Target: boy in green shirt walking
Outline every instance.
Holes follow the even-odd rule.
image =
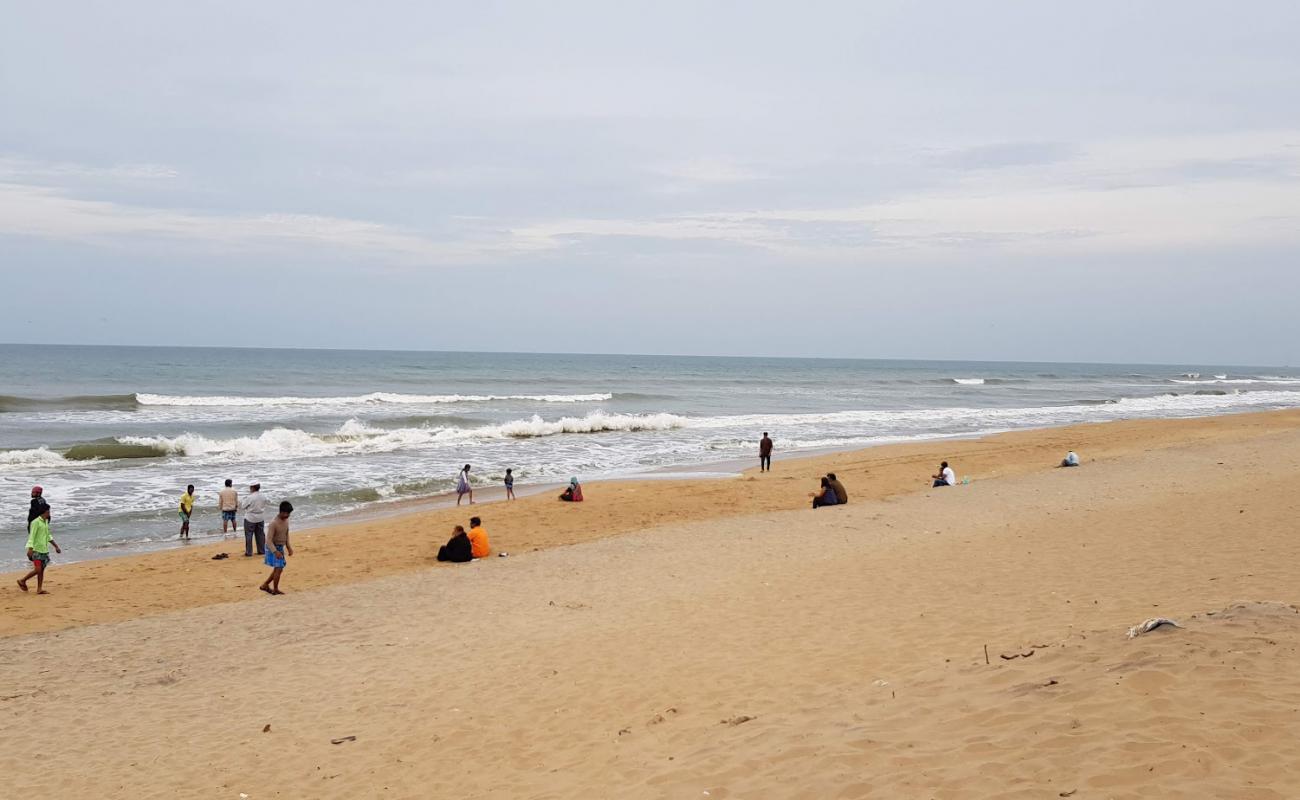
[[[51,515],[49,505],[45,504],[39,517],[32,520],[29,526],[29,535],[26,545],[26,557],[32,562],[33,568],[30,572],[17,582],[22,591],[28,591],[27,581],[33,577],[37,579],[37,594],[49,594],[43,588],[44,571],[50,560],[49,549],[52,545],[57,553],[61,553],[60,547],[52,538],[49,525]]]

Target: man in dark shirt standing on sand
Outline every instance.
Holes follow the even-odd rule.
[[[294,555],[289,539],[289,518],[294,508],[289,501],[281,501],[278,515],[267,525],[266,534],[265,563],[272,568],[272,572],[259,588],[263,591],[273,595],[285,594],[279,588],[280,579],[288,557]]]
[[[771,465],[771,455],[773,448],[773,443],[769,436],[768,432],[764,432],[759,444],[760,456],[760,471],[770,471]]]

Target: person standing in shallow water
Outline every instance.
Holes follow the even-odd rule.
[[[463,497],[468,494],[469,504],[473,504],[472,487],[470,483],[469,475],[471,468],[471,464],[465,464],[458,476],[456,484],[457,500],[457,506],[459,506]]]
[[[224,487],[219,494],[219,506],[222,517],[222,534],[226,534],[228,524],[231,532],[238,532],[237,512],[239,507],[237,491],[233,487],[231,478],[224,481]]]
[[[182,495],[179,505],[179,516],[181,521],[180,536],[183,539],[190,539],[190,520],[192,515],[194,502],[194,485],[188,485],[186,493]]]
[[[760,471],[770,471],[771,465],[771,455],[773,448],[773,443],[769,436],[768,432],[764,432],[759,444],[760,466]]]
[[[266,540],[265,565],[272,567],[271,573],[259,588],[263,591],[273,595],[284,594],[279,587],[283,570],[287,564],[287,557],[294,555],[289,536],[289,518],[293,510],[292,503],[283,500],[279,507],[279,512],[275,518],[271,520],[266,532]]]

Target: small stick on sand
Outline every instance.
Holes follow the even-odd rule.
[[[986,661],[986,665],[990,664],[988,648],[986,643],[984,646],[984,653]]]

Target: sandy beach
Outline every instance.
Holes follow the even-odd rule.
[[[298,532],[280,598],[255,591],[266,568],[242,555],[242,539],[139,557],[52,567],[47,598],[21,594],[8,575],[0,592],[0,722],[40,748],[0,747],[0,763],[13,796],[64,798],[651,797],[870,797],[1285,798],[1300,794],[1300,680],[1293,675],[1300,632],[1296,585],[1300,410],[1196,419],[1105,423],[784,460],[779,450],[772,473],[717,480],[617,482],[587,485],[587,502],[573,507],[542,495]],[[482,516],[500,557],[458,566],[436,564],[435,549],[472,513]],[[828,469],[837,472],[851,493],[849,506],[809,511],[806,496]],[[946,458],[969,485],[933,491],[926,477]],[[1183,624],[1128,640],[1127,628],[1157,615]],[[1084,459],[1080,470],[1052,468],[1070,447]]]

